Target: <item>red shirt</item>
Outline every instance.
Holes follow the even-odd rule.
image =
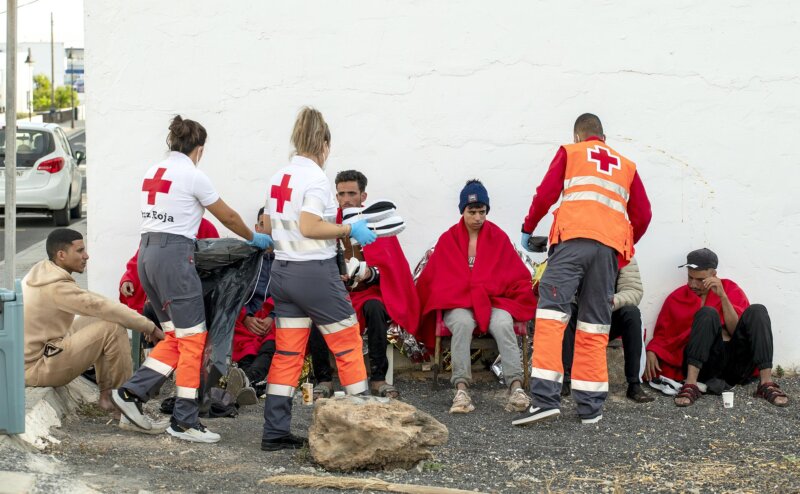
[[[528,214],[525,218],[522,228],[523,232],[531,233],[553,205],[557,202],[563,191],[564,180],[567,162],[567,156],[564,148],[560,146],[541,183],[536,190]],[[638,241],[644,234],[651,220],[652,215],[651,206],[643,185],[637,171],[631,184],[627,210],[630,222],[633,228],[634,243]],[[586,140],[602,140],[594,135]]]

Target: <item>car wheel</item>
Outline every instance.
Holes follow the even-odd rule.
[[[73,219],[81,219],[82,217],[82,193],[81,196],[76,206],[70,209],[70,217]]]
[[[56,226],[69,226],[70,222],[70,210],[69,206],[70,200],[69,196],[64,208],[57,210],[53,210],[53,216]]]

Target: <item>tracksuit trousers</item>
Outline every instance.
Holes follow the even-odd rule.
[[[773,338],[770,319],[766,308],[760,304],[752,304],[742,314],[730,340],[725,342],[722,337],[723,327],[716,309],[709,307],[703,307],[695,314],[688,342],[684,352],[684,374],[688,365],[692,365],[700,369],[698,382],[706,382],[714,378],[724,379],[729,385],[738,385],[753,377],[755,369],[759,370],[772,368],[773,350]]]
[[[385,381],[389,365],[386,350],[388,343],[387,333],[390,323],[390,319],[382,302],[374,299],[366,301],[362,308],[366,327],[367,345],[370,365],[369,382],[376,382]],[[330,363],[329,350],[322,335],[316,329],[312,329],[309,341],[309,351],[311,355],[315,383],[332,381],[333,370]]]
[[[203,355],[207,336],[204,305],[201,282],[194,265],[195,240],[178,235],[163,233],[143,233],[140,245],[138,267],[141,283],[165,334],[165,339],[159,342],[139,369],[122,387],[143,401],[151,399],[172,372],[176,372],[176,400],[172,419],[184,429],[198,425],[199,408],[198,393]]]
[[[610,341],[621,336],[624,359],[624,372],[627,383],[632,384],[641,382],[640,376],[642,367],[643,332],[640,308],[633,306],[623,306],[616,310],[612,314],[609,337]],[[574,313],[564,335],[562,350],[562,357],[565,379],[570,380],[574,352],[577,318]]]
[[[578,313],[576,328],[574,359],[571,378],[573,396],[577,404],[578,415],[586,420],[602,414],[602,407],[608,392],[608,376],[606,360],[606,350],[611,321],[613,297],[618,270],[617,254],[615,250],[595,240],[579,238],[559,243],[552,247],[547,266],[540,282],[538,303],[533,342],[531,390],[533,407],[559,408],[561,387],[563,382],[562,345],[564,333],[571,316],[571,304],[577,293]]]
[[[362,342],[358,322],[341,279],[335,258],[317,261],[293,261],[277,260],[273,263],[269,291],[275,303],[276,323],[276,352],[268,375],[262,440],[271,440],[286,436],[290,433],[292,401],[302,369],[312,324],[316,325],[335,358],[341,383],[348,394],[358,394],[367,391],[366,371],[362,354]]]

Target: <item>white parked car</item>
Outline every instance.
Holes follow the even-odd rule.
[[[82,180],[78,165],[86,158],[81,151],[73,153],[69,142],[63,130],[56,124],[19,123],[17,131],[17,158],[16,203],[18,212],[43,212],[52,213],[56,226],[68,226],[71,219],[82,218]],[[5,151],[6,147],[5,128],[0,131],[0,199],[0,209],[5,210]]]

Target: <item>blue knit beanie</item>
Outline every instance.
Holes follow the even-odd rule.
[[[475,179],[467,182],[460,194],[459,211],[462,215],[467,206],[476,205],[485,205],[488,213],[490,208],[490,201],[487,190],[479,180]]]

